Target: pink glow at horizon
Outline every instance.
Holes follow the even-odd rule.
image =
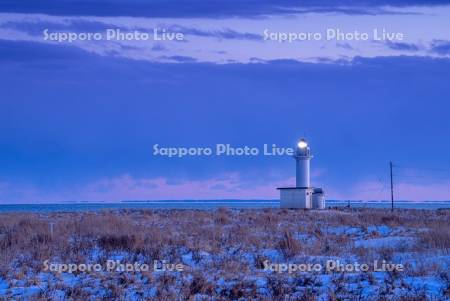
[[[161,177],[155,178],[134,178],[129,175],[125,175],[118,177],[101,179],[88,184],[62,191],[55,190],[51,192],[42,191],[32,185],[19,187],[6,183],[0,183],[0,203],[45,203],[87,201],[96,202],[94,201],[116,202],[124,200],[185,200],[192,199],[203,200],[226,199],[252,199],[256,200],[279,199],[277,187],[289,187],[296,181],[293,177],[282,181],[275,181],[265,184],[251,185],[242,181],[237,173],[233,173],[210,179],[200,180],[189,180],[172,184],[169,179]],[[363,181],[345,189],[338,189],[327,184],[322,185],[326,193],[326,198],[333,200],[387,200],[390,196],[388,187],[374,181]],[[395,187],[395,198],[399,200],[424,201],[429,200],[442,201],[449,200],[449,193],[450,181],[431,184],[421,184],[397,183]]]

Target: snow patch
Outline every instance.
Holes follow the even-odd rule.
[[[359,239],[354,241],[355,247],[368,248],[396,248],[409,247],[413,245],[416,239],[412,237],[390,236],[392,237],[387,237],[368,239]]]

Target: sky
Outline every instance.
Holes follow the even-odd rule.
[[[389,160],[394,162],[395,198],[405,200],[450,200],[450,84],[450,1],[385,0],[381,1],[276,1],[168,1],[116,0],[28,1],[15,2],[3,0],[0,7],[0,203],[113,202],[125,200],[246,199],[278,199],[277,187],[294,186],[295,162],[288,154],[265,155],[262,147],[275,145],[280,149],[293,148],[301,137],[307,138],[314,156],[311,163],[312,184],[325,190],[327,199],[384,200],[389,198]],[[155,149],[211,148],[212,155],[167,156],[155,153]],[[260,152],[256,155],[217,155],[216,147],[227,143],[232,148],[253,147]],[[148,39],[137,39],[142,33],[147,33]]]

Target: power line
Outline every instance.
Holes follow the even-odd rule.
[[[446,176],[435,176],[413,175],[408,175],[394,174],[395,177],[400,178],[409,178],[426,179],[431,179],[429,180],[438,179],[449,179],[450,181],[450,176],[444,177]]]
[[[405,166],[393,165],[395,167],[401,169],[419,170],[424,170],[440,172],[450,172],[450,169],[440,168],[422,167],[409,167]]]
[[[423,184],[432,181],[446,180],[450,180],[450,174],[450,169],[445,168],[423,167],[400,166],[390,162],[390,174],[391,194],[391,198],[392,206],[391,211],[394,207],[394,178],[401,180],[401,183],[407,183],[414,184],[421,183]],[[396,171],[394,175],[394,167]],[[404,173],[410,173],[408,174],[401,174]]]
[[[450,169],[442,168],[422,167],[418,167],[404,166],[394,165],[394,166],[398,172],[395,175],[396,177],[401,178],[410,178],[436,180],[450,180]]]
[[[391,198],[391,210],[393,213],[394,207],[394,194],[393,177],[393,165],[392,161],[389,162],[390,168],[390,176]]]

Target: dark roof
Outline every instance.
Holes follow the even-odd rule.
[[[321,188],[314,188],[313,193],[314,194],[319,193],[323,193],[323,189]]]
[[[296,189],[307,189],[312,187],[283,187],[282,188],[278,188],[276,189],[281,190]]]

